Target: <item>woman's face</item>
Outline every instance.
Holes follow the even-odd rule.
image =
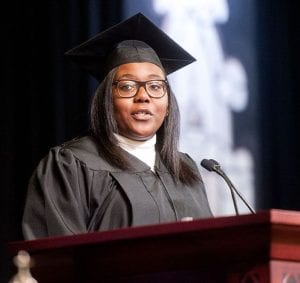
[[[114,112],[120,134],[130,139],[137,140],[146,140],[153,137],[162,124],[166,115],[168,106],[168,96],[167,92],[162,98],[153,98],[148,95],[144,87],[142,85],[135,96],[131,98],[125,98],[118,96],[116,87],[113,87],[113,94]],[[130,63],[119,66],[115,75],[114,81],[121,80],[133,80],[137,81],[160,80],[165,80],[164,72],[156,65],[151,63],[144,62],[142,63]]]

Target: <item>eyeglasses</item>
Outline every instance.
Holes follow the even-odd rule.
[[[130,98],[134,97],[138,93],[139,89],[143,86],[149,96],[153,98],[162,98],[166,93],[168,88],[168,84],[166,80],[152,80],[146,81],[124,80],[117,80],[112,83],[115,87],[116,85],[117,93],[120,97],[126,98]]]

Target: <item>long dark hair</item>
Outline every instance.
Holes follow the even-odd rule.
[[[100,84],[97,89],[91,105],[91,127],[92,133],[98,144],[99,148],[99,153],[112,165],[124,170],[129,169],[131,165],[123,154],[113,133],[118,133],[118,129],[114,114],[112,92],[112,85],[116,69],[116,68],[109,72],[105,79]],[[176,98],[169,87],[168,93],[169,97],[168,114],[157,133],[157,139],[156,150],[159,153],[164,164],[171,173],[175,181],[180,181],[185,184],[192,184],[200,179],[200,178],[195,169],[181,158],[178,149],[180,122],[180,114]]]

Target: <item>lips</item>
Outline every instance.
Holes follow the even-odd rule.
[[[132,112],[132,116],[137,120],[147,120],[151,118],[151,116],[153,116],[152,112],[147,109],[139,109],[139,110]]]

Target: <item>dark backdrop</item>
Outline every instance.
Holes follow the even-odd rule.
[[[105,28],[123,19],[122,0],[97,1],[63,0],[37,1],[11,1],[2,8],[2,19],[6,19],[2,27],[2,59],[1,102],[0,146],[1,168],[1,242],[21,239],[20,223],[28,179],[37,163],[47,152],[49,148],[81,133],[88,127],[88,110],[91,96],[96,86],[94,82],[62,56],[65,51]],[[259,79],[258,118],[260,122],[260,134],[259,138],[261,150],[257,188],[256,187],[258,209],[276,208],[300,210],[299,158],[298,149],[299,139],[298,132],[299,104],[298,100],[300,77],[299,79],[300,19],[294,1],[278,0],[279,1],[257,0],[257,58],[259,66]],[[7,257],[2,257],[1,267],[7,268]]]
[[[85,40],[100,31],[120,21],[122,16],[122,1],[114,0],[103,1],[95,0],[60,0],[22,1],[10,0],[5,5],[1,4],[2,19],[5,19],[1,44],[4,48],[1,63],[2,70],[1,95],[1,150],[0,154],[1,158],[1,242],[22,239],[20,225],[27,183],[32,171],[39,161],[47,152],[49,148],[81,133],[88,127],[88,110],[91,96],[96,86],[95,82],[64,58],[64,52]],[[2,279],[8,277],[8,265],[7,253],[0,253],[6,255],[0,259],[0,268],[4,269]]]
[[[282,0],[276,1],[258,1],[258,32],[259,38],[257,44],[259,67],[260,88],[259,111],[258,113],[260,121],[261,137],[260,135],[262,153],[260,160],[262,165],[260,175],[260,185],[257,191],[258,204],[262,207],[271,207],[276,208],[300,210],[300,196],[299,131],[299,114],[300,106],[298,97],[300,92],[300,72],[299,68],[300,58],[300,22],[299,11],[296,7],[296,1],[290,0],[286,1]]]

